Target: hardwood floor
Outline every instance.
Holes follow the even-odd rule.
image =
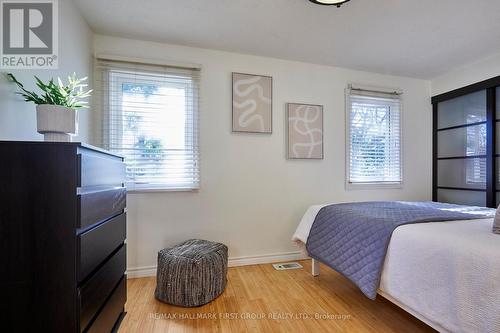
[[[372,301],[363,296],[353,284],[329,268],[321,265],[321,275],[315,278],[310,275],[311,261],[301,261],[303,269],[283,271],[276,271],[270,264],[230,268],[228,274],[228,285],[224,293],[216,300],[202,307],[186,309],[161,303],[154,298],[155,278],[128,279],[128,300],[126,306],[127,313],[118,332],[300,332],[435,332],[431,328],[379,296],[376,301]]]

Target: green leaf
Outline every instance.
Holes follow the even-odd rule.
[[[57,77],[57,85],[53,79],[50,79],[46,84],[36,76],[35,77],[36,86],[42,91],[42,95],[26,90],[22,84],[15,77],[12,73],[8,73],[7,75],[10,80],[17,85],[20,91],[16,93],[20,95],[28,102],[32,102],[36,104],[51,104],[65,106],[73,108],[79,108],[86,107],[87,102],[84,99],[91,96],[92,90],[85,91],[84,88],[89,86],[83,82],[87,80],[87,76],[78,80],[75,73],[68,76],[68,84],[65,86],[61,79]]]

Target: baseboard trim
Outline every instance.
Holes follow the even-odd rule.
[[[266,264],[289,261],[309,259],[303,252],[287,252],[285,253],[272,254],[251,256],[233,257],[228,259],[228,266],[230,267],[245,266],[249,265]],[[129,268],[126,273],[128,278],[135,278],[155,276],[156,274],[156,266],[143,266],[141,267]]]
[[[299,251],[297,252],[292,252],[273,254],[261,255],[253,256],[233,257],[228,259],[228,266],[233,267],[250,265],[263,264],[267,264],[281,262],[290,261],[307,259],[308,257],[304,254]]]
[[[127,279],[145,277],[156,276],[156,266],[143,266],[141,267],[131,268],[127,269],[126,273],[127,275]]]

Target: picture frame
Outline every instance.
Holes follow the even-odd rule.
[[[233,72],[232,75],[232,132],[237,133],[251,133],[272,134],[272,128],[273,124],[272,119],[273,114],[272,110],[273,78],[270,76]]]
[[[324,159],[324,124],[323,105],[296,103],[287,103],[286,107],[287,121],[287,158],[292,160],[295,159],[309,159],[320,160]]]

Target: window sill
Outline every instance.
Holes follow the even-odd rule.
[[[132,188],[127,188],[127,193],[130,194],[152,193],[175,192],[197,192],[200,190],[197,188],[193,188],[195,189],[189,188]]]
[[[345,187],[347,191],[348,190],[374,190],[393,189],[402,189],[403,187],[403,183],[346,183]]]

